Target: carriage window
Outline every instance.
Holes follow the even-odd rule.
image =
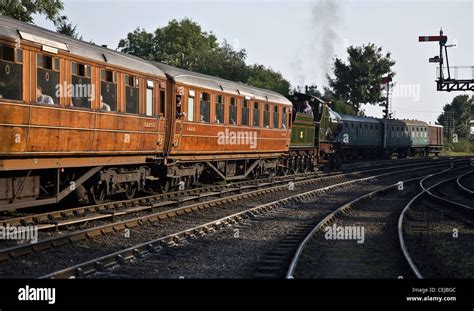
[[[87,108],[91,109],[91,96],[92,92],[91,79],[91,68],[90,66],[73,62],[71,67],[72,71],[72,90],[71,94],[66,95],[72,97],[72,107]]]
[[[200,122],[205,123],[210,123],[210,98],[211,100],[210,94],[206,93],[201,93],[200,96]]]
[[[270,126],[270,105],[268,104],[264,104],[264,114],[263,125],[265,128],[269,128]]]
[[[244,125],[249,125],[249,102],[247,99],[243,99],[242,102],[242,120],[241,124]]]
[[[164,115],[165,113],[165,92],[164,90],[160,90],[160,114]]]
[[[23,80],[22,51],[20,50],[16,50],[16,60],[15,57],[15,49],[8,46],[4,46],[0,45],[0,99],[22,100],[22,84]]]
[[[229,123],[233,125],[236,125],[237,123],[237,102],[236,98],[230,98],[229,115]]]
[[[109,70],[101,69],[101,94],[100,111],[117,111],[117,73]]]
[[[286,129],[287,127],[287,108],[285,107],[283,108],[282,119],[282,128]]]
[[[215,114],[216,112],[215,119],[215,123],[219,124],[223,124],[224,122],[224,111],[225,101],[225,97],[221,95],[216,95],[216,109]]]
[[[152,116],[153,114],[153,93],[154,85],[153,81],[148,80],[147,82],[146,95],[146,115],[148,116]]]
[[[260,116],[259,103],[257,102],[254,103],[253,116],[253,126],[257,127],[260,126]]]
[[[276,129],[280,128],[279,127],[279,107],[277,106],[274,107],[273,123],[273,127]]]
[[[188,101],[187,116],[187,120],[192,122],[193,120],[194,122],[194,91],[190,91],[188,97]]]
[[[37,84],[36,95],[38,103],[53,105],[59,105],[59,92],[57,92],[57,85],[59,85],[59,72],[60,68],[59,59],[47,55],[37,54]]]
[[[131,113],[138,114],[139,110],[139,79],[136,77],[128,75],[125,75],[126,93],[126,111],[127,113]]]

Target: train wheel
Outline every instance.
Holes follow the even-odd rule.
[[[170,190],[171,184],[172,183],[168,180],[167,180],[163,182],[160,182],[159,189],[160,192],[162,193],[166,193]]]
[[[105,200],[107,195],[106,194],[106,190],[104,185],[102,184],[96,184],[92,186],[91,187],[89,193],[89,200],[94,204],[102,204]]]
[[[127,200],[133,199],[134,198],[137,191],[137,186],[134,184],[126,186],[128,187],[125,193],[123,193],[124,198]]]

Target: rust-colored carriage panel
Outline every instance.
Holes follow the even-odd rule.
[[[164,122],[156,117],[148,117],[129,115],[110,114],[57,107],[49,107],[32,104],[18,104],[0,103],[0,147],[0,156],[5,157],[22,155],[21,156],[53,155],[58,156],[88,154],[104,155],[122,153],[162,153],[162,147],[159,142],[163,140],[164,134]]]
[[[242,103],[245,98],[244,96],[181,84],[177,84],[170,92],[175,95],[170,98],[170,111],[173,111],[174,122],[173,127],[174,131],[170,143],[170,154],[175,158],[180,155],[184,156],[195,155],[207,156],[211,159],[222,154],[238,154],[239,160],[247,154],[250,159],[256,154],[284,153],[288,151],[292,131],[282,126],[281,120],[284,105],[260,99],[252,99],[248,100],[250,107],[257,101],[260,105],[259,126],[252,126],[242,125]],[[215,122],[197,122],[200,118],[200,95],[204,92],[210,94],[210,120]],[[216,123],[216,96],[224,96],[224,123]],[[229,115],[230,103],[231,98],[235,99],[236,107],[236,124],[231,124]],[[269,127],[263,127],[265,105],[269,105]],[[181,116],[176,115],[176,95],[181,96]],[[194,102],[193,111],[189,111],[188,103],[189,95],[193,94]],[[253,107],[249,108],[249,124],[253,125]],[[274,122],[274,110],[277,106],[279,110],[279,119]],[[284,116],[289,119],[290,108]],[[193,121],[188,120],[188,114],[192,114]],[[279,128],[273,128],[276,122]]]
[[[191,122],[185,122],[177,120],[175,130],[175,138],[172,150],[172,154],[199,154],[240,153],[287,152],[290,134],[288,130],[269,129],[230,125],[226,124],[215,125],[213,124],[202,124]]]
[[[442,146],[443,144],[443,128],[444,127],[440,126],[429,125],[429,145],[434,146]]]

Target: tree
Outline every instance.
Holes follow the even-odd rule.
[[[82,36],[80,36],[77,32],[77,25],[73,25],[66,16],[61,16],[58,20],[56,27],[58,33],[60,33],[71,37],[75,39],[82,40]]]
[[[154,33],[149,33],[143,29],[137,28],[124,39],[120,40],[118,47],[122,52],[132,54],[150,60],[162,62],[181,68],[230,80],[243,82],[254,86],[272,90],[287,95],[290,85],[288,81],[283,78],[281,74],[261,65],[248,66],[245,62],[247,55],[245,49],[235,50],[225,39],[220,45],[214,33],[204,31],[200,25],[185,17],[182,21],[172,20],[164,27],[156,29]]]
[[[249,76],[249,71],[245,62],[246,56],[246,50],[242,49],[236,52],[233,48],[225,39],[206,60],[200,70],[204,73],[230,80],[244,82],[248,80]]]
[[[474,97],[470,99],[468,95],[459,95],[454,98],[450,104],[446,104],[443,108],[443,112],[438,118],[438,123],[445,127],[445,131],[451,134],[457,134],[459,138],[466,138],[469,136],[470,130],[471,110],[472,112],[474,101]]]
[[[336,57],[333,64],[333,72],[334,78],[328,77],[329,85],[334,96],[338,101],[346,103],[353,107],[356,112],[359,112],[361,104],[376,104],[385,101],[385,97],[380,93],[380,82],[384,76],[388,75],[393,78],[396,74],[391,70],[395,63],[391,58],[390,51],[383,56],[381,47],[376,47],[373,43],[368,43],[370,44],[357,47],[351,46],[347,49],[348,55],[347,63]]]
[[[250,85],[261,88],[272,90],[281,94],[288,94],[290,87],[290,83],[282,77],[280,73],[273,70],[262,65],[255,64],[249,67],[249,71],[250,73],[247,82]]]
[[[174,20],[170,21],[168,25],[162,28],[158,28],[155,32],[155,40],[156,56],[157,60],[189,70],[193,70],[206,73],[203,69],[206,67],[206,63],[212,56],[218,47],[217,38],[211,33],[204,32],[200,25],[187,18],[180,21]]]
[[[0,2],[0,14],[6,16],[25,22],[32,23],[34,14],[39,14],[44,15],[56,25],[59,21],[60,17],[59,14],[64,8],[63,4],[61,0],[5,0]]]
[[[155,50],[155,39],[153,34],[147,32],[143,29],[136,28],[133,32],[129,33],[128,34],[126,39],[121,39],[118,46],[121,51],[125,53],[131,54],[139,57],[154,61],[159,61],[157,54]]]

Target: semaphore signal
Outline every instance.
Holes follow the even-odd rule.
[[[449,65],[448,52],[448,47],[453,47],[456,45],[447,45],[448,36],[443,34],[443,30],[441,28],[439,35],[435,36],[419,36],[418,42],[438,42],[440,47],[439,53],[440,54],[428,59],[430,63],[439,63],[439,74],[436,81],[437,83],[437,91],[445,91],[449,92],[454,91],[474,91],[474,75],[469,79],[457,79],[456,72],[457,74],[458,67],[454,67],[455,73],[455,78],[451,78],[451,69]],[[446,59],[447,78],[445,77],[443,69],[444,59]]]

